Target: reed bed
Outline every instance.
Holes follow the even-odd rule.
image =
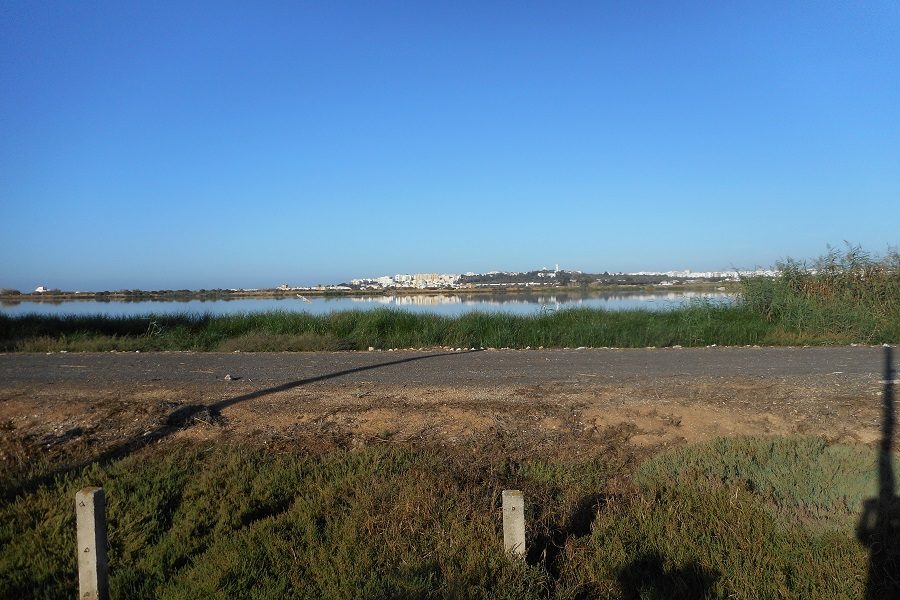
[[[190,315],[119,318],[115,317],[43,316],[0,317],[0,348],[9,351],[107,351],[111,350],[280,351],[394,349],[449,347],[480,348],[646,347],[651,346],[741,345],[763,343],[769,327],[763,318],[745,308],[700,304],[667,312],[570,309],[528,316],[474,312],[452,318],[387,309],[339,312],[325,315],[282,312],[222,316]]]
[[[742,296],[744,305],[778,330],[776,335],[786,340],[818,337],[824,341],[868,343],[894,343],[900,340],[900,254],[893,250],[882,256],[874,256],[857,246],[848,246],[843,250],[831,249],[823,256],[809,264],[789,259],[778,265],[781,275],[775,278],[749,278],[742,282]]]

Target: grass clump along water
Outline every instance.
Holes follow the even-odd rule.
[[[18,493],[3,482],[6,501],[0,508],[0,597],[53,598],[74,596],[77,584],[72,498],[83,485],[103,485],[108,496],[110,588],[116,598],[437,598],[684,598],[861,597],[866,583],[867,552],[846,526],[859,508],[850,505],[867,493],[854,478],[834,477],[831,466],[843,473],[856,468],[869,449],[846,447],[831,450],[809,440],[740,439],[676,450],[643,465],[633,486],[625,462],[601,458],[512,461],[499,455],[417,447],[378,446],[313,454],[221,442],[203,445],[173,442],[164,449],[150,447],[105,465],[93,464],[58,476],[52,483]],[[523,563],[508,559],[502,552],[500,493],[505,488],[522,488],[526,498],[528,559]],[[842,507],[819,496],[816,485],[834,487],[853,501]],[[832,526],[809,526],[804,519],[810,507],[828,506],[818,516]],[[666,469],[689,467],[678,479],[665,476]],[[874,456],[863,471],[875,486]],[[810,479],[807,485],[781,484],[792,476]],[[829,468],[816,465],[824,456]],[[747,485],[768,480],[773,485]]]
[[[500,314],[471,313],[452,318],[394,310],[350,311],[321,315],[281,312],[224,316],[153,316],[142,318],[88,317],[0,317],[0,343],[6,351],[81,351],[136,350],[265,351],[348,350],[451,347],[477,348],[574,347],[629,347],[761,343],[768,329],[764,320],[741,307],[699,305],[666,312],[574,309],[527,316]]]
[[[859,247],[849,245],[842,251],[833,248],[810,265],[789,259],[778,265],[781,274],[775,278],[748,278],[743,283],[742,301],[746,307],[778,328],[771,336],[773,340],[804,340],[814,337],[824,342],[859,342],[870,343],[897,342],[900,338],[900,253],[892,249],[884,257],[873,256]]]
[[[669,311],[569,309],[524,316],[475,312],[452,318],[394,310],[350,311],[319,315],[283,312],[223,316],[193,315],[130,317],[76,316],[49,317],[30,315],[18,317],[0,316],[0,351],[28,351],[191,350],[204,351],[326,351],[405,348],[462,347],[491,348],[636,347],[657,346],[846,344],[851,343],[894,343],[900,340],[900,255],[892,251],[884,257],[873,257],[854,246],[843,252],[831,251],[810,266],[789,260],[779,266],[781,274],[774,278],[747,278],[742,283],[742,292],[733,304],[699,302]]]

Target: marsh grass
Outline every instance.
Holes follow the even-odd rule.
[[[243,446],[222,445],[205,447],[184,446],[165,453],[141,453],[104,467],[92,466],[14,501],[0,510],[0,583],[0,597],[63,597],[75,593],[74,529],[70,500],[76,489],[91,482],[104,486],[108,496],[111,584],[114,597],[145,598],[248,597],[265,598],[379,598],[445,596],[475,598],[539,598],[547,588],[547,572],[539,566],[520,565],[506,559],[497,543],[499,495],[503,484],[524,487],[535,500],[530,516],[537,521],[558,521],[551,507],[567,506],[566,498],[583,490],[572,486],[574,470],[588,474],[588,482],[604,482],[602,464],[589,462],[572,465],[533,464],[531,470],[506,462],[474,464],[448,459],[437,452],[379,448],[316,457],[271,453],[266,449]]]
[[[743,307],[697,304],[668,312],[571,309],[527,316],[473,312],[452,318],[387,309],[338,312],[325,315],[280,312],[212,317],[208,315],[151,316],[139,318],[0,316],[0,349],[8,351],[98,351],[121,350],[275,351],[387,349],[391,348],[476,347],[510,348],[615,347],[730,345],[764,343],[769,327],[763,318]]]
[[[684,448],[650,461],[641,468],[637,486],[622,485],[621,462],[600,459],[514,462],[500,455],[472,455],[445,449],[381,446],[316,455],[237,444],[172,444],[163,449],[150,448],[103,466],[93,464],[0,505],[0,597],[73,597],[76,584],[72,498],[81,485],[103,485],[108,495],[111,586],[114,598],[250,597],[255,598],[449,598],[712,597],[862,597],[867,553],[844,528],[807,527],[799,516],[820,505],[833,508],[812,485],[791,483],[810,477],[821,484],[845,486],[845,477],[826,474],[833,465],[844,475],[857,467],[865,451],[831,451],[810,441],[745,439]],[[508,560],[500,549],[500,493],[505,487],[525,490],[529,554],[527,565]],[[785,490],[786,503],[772,490]],[[854,480],[847,489],[866,487]],[[746,481],[774,483],[752,487]],[[778,460],[757,461],[774,453]],[[826,456],[827,467],[816,466]]]
[[[779,264],[780,276],[775,278],[748,278],[742,282],[744,304],[773,326],[772,340],[785,341],[818,338],[824,342],[841,343],[853,342],[864,343],[897,342],[900,338],[900,254],[892,250],[882,257],[872,255],[858,246],[847,245],[844,250],[831,249],[823,256],[809,264],[789,259]]]

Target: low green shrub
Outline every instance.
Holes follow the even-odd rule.
[[[776,518],[762,506],[758,496],[738,487],[712,486],[684,479],[654,494],[647,493],[632,502],[612,502],[599,513],[589,536],[572,540],[566,547],[566,559],[561,565],[559,587],[570,591],[570,597],[667,599],[672,598],[862,598],[866,587],[867,551],[845,532],[816,533],[790,520]]]
[[[861,597],[866,584],[867,553],[847,528],[856,498],[869,494],[873,452],[868,449],[826,446],[814,440],[738,439],[679,449],[650,460],[637,471],[638,487],[629,492],[616,467],[601,460],[513,462],[501,456],[467,455],[451,450],[382,446],[314,455],[228,443],[151,447],[105,465],[94,464],[61,476],[0,506],[0,597],[55,598],[75,595],[76,577],[73,501],[75,491],[85,485],[103,485],[108,495],[110,586],[114,598],[248,597],[253,598],[464,598]],[[526,498],[528,562],[510,561],[501,551],[500,493],[505,488],[523,489]],[[830,527],[810,527],[812,517],[828,520]]]
[[[637,472],[637,482],[651,493],[670,488],[678,481],[707,482],[728,487],[739,487],[764,500],[781,515],[791,520],[803,520],[838,529],[851,528],[862,509],[863,500],[877,496],[879,478],[876,452],[867,446],[829,445],[819,438],[771,438],[740,437],[724,438],[663,453],[644,463]],[[900,459],[893,460],[896,481],[900,481]]]

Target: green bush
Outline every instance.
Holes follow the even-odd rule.
[[[775,518],[761,506],[758,497],[748,491],[685,481],[629,502],[612,502],[599,513],[589,536],[572,540],[566,547],[566,559],[561,566],[559,588],[573,591],[570,597],[667,599],[677,598],[862,598],[866,583],[867,558],[865,549],[846,533],[815,533],[795,522]]]
[[[863,501],[878,495],[877,457],[875,451],[865,446],[828,445],[820,438],[766,438],[740,437],[723,439],[677,449],[658,455],[641,466],[637,475],[638,484],[651,491],[671,488],[677,481],[708,482],[731,487],[737,486],[764,500],[780,514],[791,520],[803,520],[839,529],[851,528],[861,511]],[[896,481],[900,481],[900,460],[893,460]]]

